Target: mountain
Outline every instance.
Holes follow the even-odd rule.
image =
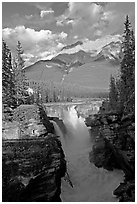
[[[99,39],[94,40],[96,41],[91,41],[86,39],[82,41],[78,41],[75,43],[71,45],[69,45],[63,48],[62,49],[58,54],[65,54],[63,53],[71,54],[79,52],[81,50],[85,51],[87,53],[91,53],[91,55],[95,55],[101,51],[106,46],[110,45],[111,47],[111,44],[116,45],[114,44],[120,43],[122,42],[122,38],[121,35],[110,35],[103,37]]]
[[[102,52],[104,56],[107,56],[111,59],[115,59],[120,60],[121,50],[121,42],[119,41],[117,42],[112,42],[106,45],[102,48]]]
[[[100,90],[108,89],[110,76],[112,74],[116,74],[119,66],[120,66],[121,46],[121,39],[119,35],[114,36],[108,36],[104,39],[99,39],[95,41],[90,42],[84,41],[77,41],[76,43],[66,46],[59,51],[51,60],[41,60],[30,66],[25,68],[26,73],[27,77],[31,80],[38,81],[51,81],[59,83],[74,84],[81,86],[86,86],[92,89],[102,89]]]
[[[84,43],[81,41],[77,41],[76,43],[69,45],[66,46],[61,49],[61,51],[66,49],[70,49],[77,46],[78,45],[82,45]]]
[[[65,66],[64,65],[62,62],[58,61],[50,62],[52,61],[46,60],[41,60],[37,62],[32,65],[29,66],[24,69],[27,77],[30,81],[42,81],[44,82],[45,80],[52,81],[60,82],[62,79],[64,72],[61,71],[61,68]]]
[[[88,63],[87,63],[81,66],[77,69],[73,69],[73,71],[69,72],[69,74],[65,77],[64,82],[67,83],[73,84],[77,84],[81,86],[91,87],[92,90],[96,90],[96,92],[100,90],[102,90],[103,91],[108,89],[109,88],[110,76],[111,74],[116,75],[117,75],[118,71],[118,66],[111,64],[106,61],[102,61],[100,64],[100,61],[96,61]]]
[[[54,61],[56,58],[56,60],[58,59],[66,63],[67,66],[69,66],[73,63],[77,61],[83,64],[84,64],[91,60],[91,56],[90,53],[88,53],[82,50],[79,51],[75,53],[69,54],[66,53],[57,55],[54,59],[53,57]]]
[[[120,63],[121,59],[121,43],[119,42],[113,43],[115,42],[112,42],[104,46],[98,54],[94,57],[94,61],[101,61],[106,60],[110,63],[118,65]]]
[[[95,61],[99,61],[106,60],[110,63],[117,64],[119,64],[120,60],[121,52],[121,44],[122,40],[120,35],[115,35],[117,36],[111,36],[113,37],[108,36],[104,39],[103,40],[89,41],[90,42],[84,41],[82,44],[82,41],[78,41],[75,43],[71,45],[69,45],[63,48],[62,49],[53,59],[60,60],[66,63],[66,66],[70,67],[74,67],[73,66],[74,61],[76,61],[82,65],[83,64]]]

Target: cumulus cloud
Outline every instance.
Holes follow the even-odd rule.
[[[15,51],[15,46],[18,40],[21,41],[23,49],[26,51],[24,56],[27,60],[29,62],[35,61],[42,58],[53,55],[54,53],[66,44],[70,44],[78,40],[88,39],[92,41],[107,35],[123,33],[125,17],[128,14],[132,23],[134,23],[135,19],[135,3],[131,2],[69,2],[65,8],[64,13],[61,12],[60,16],[56,15],[58,14],[60,9],[57,4],[53,7],[52,3],[40,3],[36,2],[31,4],[38,8],[38,12],[32,15],[32,13],[28,14],[28,13],[23,16],[19,14],[15,14],[13,18],[7,20],[8,24],[4,25],[3,33],[3,37],[11,49]]]
[[[66,22],[67,17],[63,14],[63,15],[60,16],[56,18],[56,25],[59,26],[64,26]]]
[[[71,25],[76,23],[76,19],[74,22],[74,20],[70,18],[66,18],[63,22],[62,20],[62,25],[69,25],[70,24]]]
[[[75,26],[81,22],[82,25],[82,23],[81,21],[89,22],[92,24],[97,21],[97,19],[100,14],[102,9],[100,5],[88,3],[89,2],[84,3],[78,2],[71,2],[70,1],[68,10],[65,15],[60,16],[57,20],[57,25],[64,26],[62,25],[73,24]]]
[[[81,36],[88,37],[90,36],[93,29],[92,27],[95,23],[99,21],[99,20],[102,15],[103,10],[102,6],[99,5],[94,3],[84,2],[86,3],[80,2],[70,2],[69,5],[69,7],[65,14],[61,16],[57,19],[57,26],[71,25],[72,27],[72,28],[71,32],[72,36]]]
[[[67,37],[67,33],[62,32],[59,34],[59,38],[60,36],[63,40],[64,39]]]
[[[78,18],[82,19],[84,18],[85,20],[85,17],[88,21],[93,22],[97,21],[97,19],[102,11],[102,7],[101,6],[94,3],[84,2],[86,3],[80,2],[70,2],[69,5],[69,17],[72,18]]]
[[[19,26],[14,28],[7,28],[3,29],[2,34],[3,34],[3,38],[7,43],[14,53],[15,51],[15,47],[18,40],[22,43],[22,46],[25,52],[24,51],[24,56],[28,63],[30,61],[35,61],[39,59],[43,58],[49,55],[49,54],[53,54],[55,52],[59,49],[60,49],[61,45],[63,46],[64,42],[67,37],[67,33],[63,32],[59,33],[53,33],[52,31],[48,30],[43,30],[37,31],[33,29],[29,28],[25,28],[25,26]]]
[[[40,15],[41,18],[43,18],[49,14],[51,14],[55,12],[51,9],[47,10],[41,10]]]
[[[135,6],[133,2],[80,2],[69,2],[69,6],[67,10],[64,15],[57,19],[57,23],[55,23],[59,26],[65,26],[71,24],[72,27],[71,32],[71,36],[79,36],[79,38],[86,37],[90,39],[95,39],[102,36],[112,34],[116,31],[121,30],[123,29],[124,21],[127,14],[131,17],[131,22],[134,18],[134,8]]]
[[[31,42],[35,42],[37,43],[41,41],[51,40],[56,38],[58,37],[63,38],[61,37],[65,38],[64,37],[63,33],[59,34],[59,36],[55,34],[51,33],[53,32],[49,30],[44,30],[36,31],[33,29],[29,28],[25,28],[25,26],[19,26],[14,28],[7,28],[3,29],[3,37],[6,39],[15,39],[15,38],[23,42],[26,42],[27,41],[31,43]]]

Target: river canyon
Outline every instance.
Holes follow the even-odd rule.
[[[69,185],[69,184],[66,180],[62,179],[61,198],[63,202],[116,202],[119,200],[113,196],[113,191],[119,184],[123,179],[123,175],[122,171],[116,170],[112,171],[108,171],[102,168],[95,167],[93,163],[90,163],[89,158],[89,153],[92,149],[93,142],[92,137],[92,129],[90,133],[89,130],[85,124],[84,119],[81,115],[79,115],[77,110],[79,105],[75,104],[70,104],[72,105],[62,106],[56,107],[56,110],[51,106],[47,108],[48,115],[53,117],[54,116],[58,116],[62,120],[65,127],[65,132],[58,124],[58,122],[52,121],[57,135],[59,136],[61,141],[67,163],[67,169],[70,179],[72,183],[73,187]],[[96,108],[93,108],[92,111],[94,114],[98,109],[96,105]]]

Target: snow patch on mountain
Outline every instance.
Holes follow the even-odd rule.
[[[69,49],[61,49],[63,50],[58,53],[59,54],[72,54],[80,51],[81,50],[86,51],[84,52],[88,52],[92,55],[90,56],[94,56],[96,55],[100,52],[102,48],[109,44],[113,42],[114,43],[119,43],[117,42],[121,43],[121,35],[109,35],[104,37],[103,37],[99,39],[97,39],[94,41],[90,41],[87,39],[84,40],[82,44],[76,44],[76,46]],[[114,49],[113,52],[115,52]]]
[[[46,65],[47,68],[52,68],[52,65]]]

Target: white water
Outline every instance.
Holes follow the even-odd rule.
[[[64,111],[64,116],[63,121],[67,129],[67,134],[64,136],[57,124],[53,122],[57,135],[60,135],[62,144],[66,157],[67,163],[67,167],[69,175],[74,187],[73,188],[62,178],[62,187],[61,198],[63,202],[116,202],[117,200],[112,194],[112,192],[119,184],[123,179],[123,175],[122,172],[116,170],[112,172],[105,170],[101,168],[97,168],[89,162],[89,152],[91,151],[92,145],[89,134],[88,129],[84,123],[83,119],[77,117],[77,113],[73,105],[68,111]]]

